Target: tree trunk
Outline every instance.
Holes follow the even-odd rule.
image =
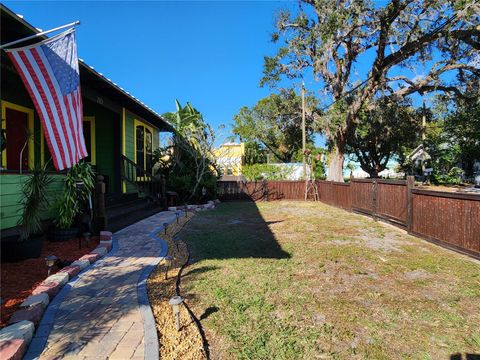
[[[334,141],[334,146],[331,151],[329,156],[330,160],[329,162],[328,169],[327,181],[331,181],[344,182],[343,171],[344,160],[345,146],[345,140],[339,139]]]
[[[369,173],[369,177],[373,179],[374,178],[379,178],[378,172],[379,173],[376,169],[371,169],[370,171],[366,171]]]

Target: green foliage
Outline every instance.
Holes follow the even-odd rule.
[[[302,147],[302,106],[301,97],[297,95],[293,89],[282,89],[278,95],[274,93],[267,97],[261,100],[254,106],[250,108],[246,107],[242,107],[239,112],[234,117],[235,124],[233,130],[234,134],[238,135],[243,141],[260,143],[277,158],[280,162],[291,162],[292,157],[296,151]],[[312,125],[317,113],[317,108],[318,102],[313,96],[306,96],[306,121],[307,141],[310,142],[313,134]]]
[[[332,155],[330,165],[329,180],[341,181],[346,141],[366,119],[361,116],[362,110],[380,96],[402,101],[414,93],[442,92],[470,96],[474,93],[466,85],[465,77],[471,76],[478,83],[479,72],[475,62],[478,46],[478,12],[472,0],[451,1],[447,0],[426,1],[422,0],[403,1],[393,0],[384,2],[362,1],[301,0],[297,11],[284,10],[278,15],[272,39],[276,44],[276,54],[264,57],[263,77],[259,83],[274,88],[286,82],[303,79],[307,73],[316,80],[322,90],[321,99],[325,105],[334,103],[315,127],[324,132],[327,138]],[[450,20],[455,15],[455,21]]]
[[[259,143],[252,141],[250,141],[245,143],[245,147],[244,164],[249,165],[262,163],[266,163],[267,161],[267,151],[261,147]]]
[[[480,159],[480,102],[476,100],[465,101],[459,100],[453,101],[444,97],[436,97],[433,109],[427,111],[426,139],[424,143],[426,149],[431,158],[425,167],[432,167],[431,179],[434,183],[453,184],[461,183],[463,175],[472,180],[474,173],[473,165],[476,159]],[[413,149],[406,147],[403,153],[399,158],[402,169],[410,173],[419,172],[407,158],[408,153]],[[464,170],[459,169],[460,165],[464,166]]]
[[[211,126],[204,121],[202,114],[189,103],[184,107],[176,100],[176,112],[164,114],[164,117],[168,119],[175,129],[175,133],[173,137],[173,145],[154,150],[155,167],[158,173],[165,175],[167,182],[167,187],[176,191],[179,195],[181,201],[188,201],[193,200],[197,202],[206,200],[202,194],[202,188],[206,189],[208,198],[214,197],[216,193],[215,159],[213,155],[213,146],[215,139],[215,134]]]
[[[364,109],[360,114],[360,122],[352,133],[347,142],[347,152],[354,155],[359,162],[363,170],[369,174],[371,178],[378,178],[378,173],[386,169],[388,162],[397,155],[402,153],[403,148],[412,148],[418,145],[418,137],[421,130],[421,115],[415,113],[413,109],[408,102],[401,103],[388,101],[388,99],[381,99],[372,104],[372,109]]]
[[[20,240],[26,240],[31,235],[41,233],[42,230],[41,219],[40,215],[45,206],[48,205],[48,200],[46,192],[47,187],[54,180],[46,173],[45,169],[37,165],[35,165],[34,169],[22,186],[22,190],[23,200],[22,199],[23,211],[19,223],[21,227]]]
[[[268,164],[254,164],[250,165],[244,165],[242,169],[242,174],[247,181],[272,180],[283,180],[287,179],[292,172],[289,168],[283,166]]]
[[[72,225],[76,216],[81,212],[81,206],[82,202],[86,201],[93,190],[94,186],[94,173],[89,163],[84,162],[80,162],[67,171],[65,178],[65,184],[63,193],[57,198],[56,205],[57,211],[58,213],[54,223],[59,229],[69,229]],[[81,183],[84,185],[77,189],[77,183]]]
[[[311,153],[311,159],[313,166],[314,177],[316,180],[325,179],[326,175],[325,166],[321,156],[325,156],[326,150],[319,147],[315,147],[312,143],[308,143],[306,147]],[[300,148],[294,155],[292,160],[295,162],[303,162],[303,153]]]

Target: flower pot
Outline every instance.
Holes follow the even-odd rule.
[[[50,234],[50,241],[57,242],[61,242],[70,240],[77,237],[79,233],[79,229],[74,227],[74,228],[65,229],[53,228]]]
[[[19,240],[19,235],[15,235],[2,238],[1,243],[1,257],[2,261],[9,262],[16,262],[31,258],[36,258],[40,257],[44,239],[45,239],[45,234],[37,234],[35,235],[31,235],[28,239],[24,240]]]

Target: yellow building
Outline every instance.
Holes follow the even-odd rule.
[[[216,158],[217,164],[223,178],[240,177],[242,174],[242,168],[245,151],[244,143],[223,143],[219,148],[214,150],[214,154]]]

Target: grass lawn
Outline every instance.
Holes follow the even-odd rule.
[[[182,287],[205,330],[213,359],[448,359],[456,353],[480,353],[480,262],[428,243],[391,226],[320,203],[283,201],[264,203],[234,202],[221,204],[216,210],[198,213],[180,234],[192,251],[193,263],[184,272]]]

